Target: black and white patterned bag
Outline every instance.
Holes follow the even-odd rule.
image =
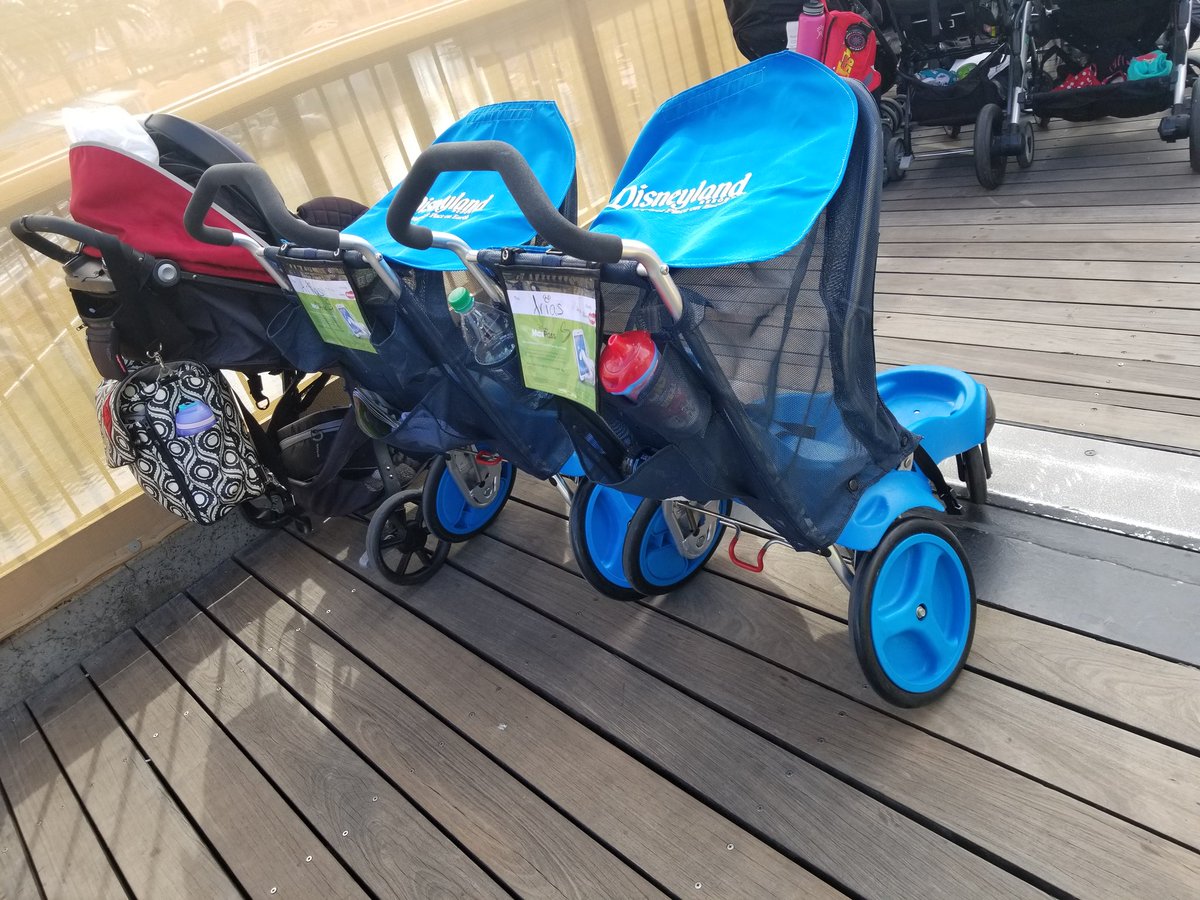
[[[120,381],[107,380],[99,386],[95,400],[105,446],[106,462],[112,469],[128,465],[144,491],[170,512],[199,524],[212,524],[246,500],[264,495],[271,479],[261,465],[238,403],[224,380],[199,363],[184,361],[150,365],[137,370]],[[203,412],[203,420],[189,429],[177,414],[190,403],[192,412]]]

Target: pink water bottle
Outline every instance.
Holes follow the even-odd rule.
[[[827,11],[823,0],[806,0],[798,20],[796,52],[823,62]]]

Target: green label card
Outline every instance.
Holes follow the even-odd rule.
[[[597,358],[597,305],[595,293],[568,293],[545,286],[540,289],[508,289],[508,297],[513,316],[525,387],[563,397],[595,410],[597,406],[596,386]]]
[[[370,341],[370,333],[352,287],[343,270],[317,266],[309,266],[289,261],[287,275],[302,305],[321,337],[328,343],[370,353],[376,352]]]

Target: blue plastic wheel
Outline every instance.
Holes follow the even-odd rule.
[[[428,530],[442,540],[453,543],[465,541],[486,529],[499,514],[512,492],[515,480],[515,469],[506,459],[497,463],[500,472],[493,498],[483,507],[476,506],[468,500],[452,476],[445,456],[438,456],[431,465],[422,494],[422,506]]]
[[[622,550],[630,520],[642,499],[584,479],[573,495],[568,529],[572,549],[581,573],[591,586],[605,596],[619,600],[633,600],[645,596],[633,587],[626,576],[622,563]]]
[[[880,696],[896,706],[913,707],[931,702],[950,688],[963,667],[973,639],[976,604],[972,574],[961,544],[943,524],[915,517],[894,523],[876,548],[863,556],[855,572],[850,604],[849,621],[852,644],[869,683]]]
[[[711,517],[679,506],[674,507],[680,514],[680,530],[687,544],[687,552],[682,552],[668,524],[662,501],[646,499],[641,502],[630,523],[622,554],[624,572],[633,586],[646,595],[660,595],[676,589],[695,576],[715,551],[725,526]],[[721,514],[729,515],[732,501],[723,500],[716,507]]]

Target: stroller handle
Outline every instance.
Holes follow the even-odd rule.
[[[30,215],[21,217],[10,224],[10,231],[16,238],[37,252],[61,264],[65,264],[76,256],[76,252],[63,247],[42,236],[44,234],[55,234],[95,248],[103,254],[119,253],[123,244],[115,237],[85,225],[59,217]]]
[[[623,258],[623,243],[619,236],[586,231],[562,216],[518,150],[503,141],[467,141],[434,144],[420,154],[392,200],[387,213],[386,222],[389,233],[400,243],[418,250],[429,249],[434,243],[434,232],[429,228],[413,224],[411,220],[438,176],[444,172],[491,171],[499,174],[525,217],[534,230],[553,246],[575,257],[603,263],[617,262]]]
[[[183,223],[188,234],[199,241],[220,246],[230,246],[237,242],[234,233],[228,229],[206,225],[204,219],[212,207],[220,188],[227,187],[239,190],[250,199],[262,214],[269,227],[281,238],[291,243],[323,250],[337,251],[340,245],[338,231],[310,225],[295,217],[287,208],[278,190],[265,170],[253,163],[224,163],[212,166],[203,173],[184,212]]]

